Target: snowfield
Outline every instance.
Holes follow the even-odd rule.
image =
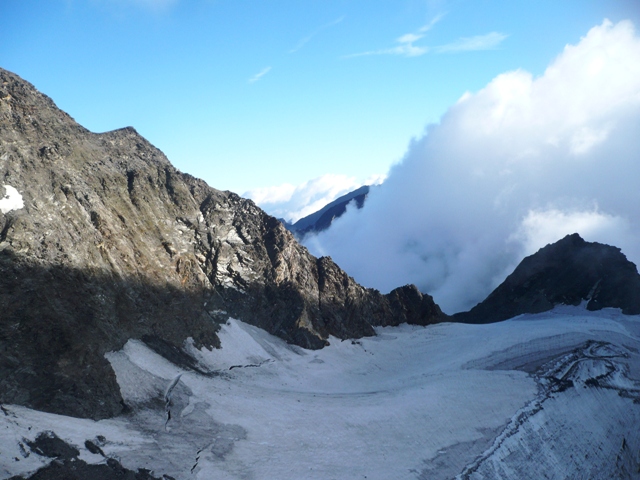
[[[329,347],[313,352],[289,344],[241,321],[230,319],[220,332],[222,349],[210,351],[187,346],[200,363],[198,372],[172,364],[138,341],[129,341],[121,351],[108,353],[126,403],[133,408],[130,415],[98,422],[49,414],[5,404],[0,415],[0,477],[29,474],[52,460],[33,453],[27,443],[44,431],[51,431],[81,452],[79,458],[89,463],[105,463],[104,455],[87,450],[86,440],[100,445],[103,453],[130,469],[147,468],[155,475],[186,479],[439,479],[640,478],[640,316],[625,316],[613,309],[590,313],[581,307],[559,307],[550,312],[487,325],[440,324],[427,327],[405,326],[378,328],[376,337],[344,341],[333,338]]]

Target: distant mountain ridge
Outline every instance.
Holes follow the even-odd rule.
[[[318,211],[300,219],[293,224],[283,221],[286,228],[295,234],[299,239],[310,233],[316,233],[328,229],[334,220],[342,216],[346,211],[347,205],[353,201],[358,209],[363,208],[366,199],[370,191],[370,186],[365,185],[336,199],[328,204]]]

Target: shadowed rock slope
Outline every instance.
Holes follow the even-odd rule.
[[[141,339],[158,352],[197,371],[198,365],[183,352],[185,343],[190,337],[197,347],[216,348],[218,325],[232,315],[303,347],[321,348],[330,334],[343,338],[374,335],[372,325],[427,324],[447,318],[429,296],[408,285],[386,295],[360,286],[327,257],[316,259],[275,219],[233,193],[214,190],[203,181],[177,171],[162,153],[130,127],[98,135],[86,130],[31,85],[12,73],[0,69],[0,198],[4,197],[0,214],[0,401],[75,416],[102,418],[116,415],[126,410],[105,352],[120,349],[129,338]]]
[[[586,300],[586,309],[593,311],[608,307],[620,308],[623,313],[631,315],[640,314],[640,277],[635,264],[629,261],[619,248],[594,242],[586,242],[577,233],[569,235],[555,243],[548,245],[522,261],[510,276],[484,300],[469,311],[454,315],[455,320],[471,323],[487,323],[504,320],[525,313],[537,313],[547,311],[560,304],[577,305]]]

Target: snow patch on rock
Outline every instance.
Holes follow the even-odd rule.
[[[5,196],[0,199],[0,210],[4,215],[11,211],[16,210],[22,209],[24,206],[23,198],[16,188],[9,185],[4,185],[5,192]]]

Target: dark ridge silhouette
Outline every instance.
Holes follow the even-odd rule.
[[[505,320],[524,313],[538,313],[547,311],[560,304],[577,305],[586,300],[586,308],[593,311],[608,307],[620,308],[624,314],[633,315],[640,314],[640,276],[635,265],[626,258],[619,248],[594,242],[587,242],[575,233],[541,249],[536,253],[522,260],[512,274],[483,301],[467,312],[455,314],[454,319],[461,322],[472,323],[487,323]]]
[[[283,222],[286,228],[301,239],[306,235],[310,233],[316,233],[328,229],[334,220],[342,216],[346,211],[347,206],[353,202],[358,209],[362,209],[370,190],[369,186],[365,185],[336,199],[325,206],[321,209],[299,220],[293,224]]]

